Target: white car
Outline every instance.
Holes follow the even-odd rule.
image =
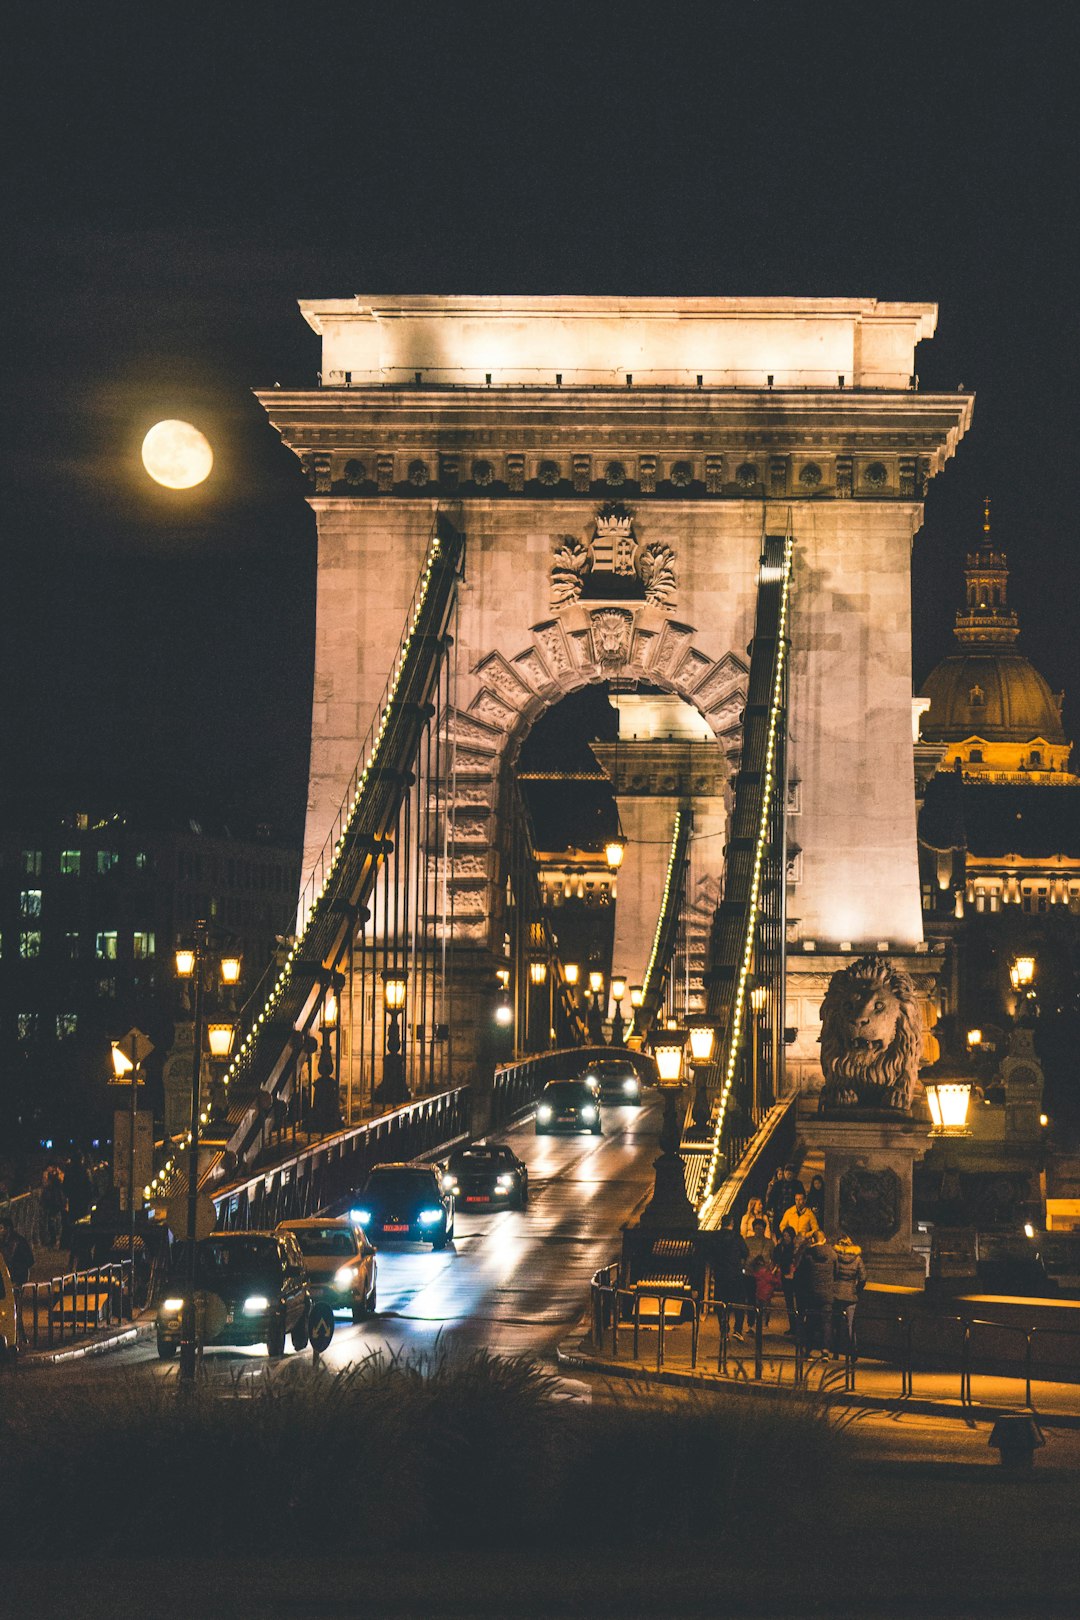
[[[361,1228],[345,1217],[312,1217],[285,1221],[279,1224],[277,1232],[292,1232],[301,1251],[312,1303],[328,1305],[333,1311],[350,1309],[354,1323],[375,1314],[377,1303],[377,1263],[375,1250]]]

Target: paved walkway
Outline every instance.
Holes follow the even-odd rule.
[[[633,1324],[619,1325],[617,1355],[613,1354],[610,1327],[605,1333],[602,1347],[595,1344],[589,1331],[579,1332],[559,1345],[559,1363],[611,1375],[688,1386],[774,1394],[779,1390],[796,1392],[796,1344],[786,1333],[783,1309],[763,1335],[761,1378],[755,1378],[755,1351],[752,1332],[743,1341],[728,1338],[726,1361],[720,1365],[720,1336],[716,1318],[708,1317],[700,1332],[696,1368],[692,1367],[692,1338],[689,1324],[664,1327],[663,1366],[658,1368],[658,1328],[642,1322],[638,1357],[633,1356]],[[960,1371],[913,1370],[911,1393],[904,1395],[900,1367],[862,1358],[854,1364],[854,1390],[845,1389],[845,1360],[813,1357],[805,1363],[803,1387],[837,1404],[856,1407],[899,1408],[967,1421],[992,1419],[997,1412],[1023,1409],[1027,1392],[1023,1375],[1003,1376],[971,1373],[971,1403],[961,1401]],[[1080,1429],[1080,1385],[1032,1380],[1030,1401],[1042,1424]]]

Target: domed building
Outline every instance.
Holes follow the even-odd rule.
[[[1059,784],[1078,780],[1069,771],[1070,744],[1064,735],[1061,718],[1062,695],[1054,693],[1043,676],[1016,647],[1019,631],[1016,612],[1007,606],[1008,572],[1005,553],[991,543],[989,504],[985,502],[982,544],[966,558],[966,607],[956,615],[955,635],[960,649],[943,660],[929,675],[921,691],[921,741],[944,746],[941,769],[959,768],[965,777],[1002,782]]]

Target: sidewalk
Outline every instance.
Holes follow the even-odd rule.
[[[796,1385],[796,1356],[794,1343],[784,1330],[785,1315],[782,1308],[763,1337],[762,1377],[755,1380],[755,1350],[752,1332],[741,1342],[728,1336],[726,1370],[718,1370],[720,1338],[716,1317],[708,1317],[701,1327],[696,1369],[691,1366],[691,1325],[665,1325],[662,1369],[658,1369],[658,1331],[655,1321],[641,1324],[638,1359],[633,1356],[633,1323],[619,1324],[617,1357],[612,1355],[610,1326],[605,1332],[602,1347],[595,1344],[586,1320],[557,1350],[560,1365],[636,1380],[693,1388],[737,1390],[741,1394],[793,1396],[801,1387],[837,1406],[909,1411],[963,1421],[992,1421],[1000,1412],[1024,1409],[1026,1390],[1023,1375],[996,1376],[971,1373],[971,1403],[962,1402],[959,1370],[944,1372],[916,1368],[911,1375],[911,1394],[904,1395],[900,1367],[862,1358],[854,1366],[855,1389],[846,1391],[844,1359],[811,1359],[806,1362],[802,1386]],[[1032,1407],[1043,1426],[1080,1429],[1080,1384],[1058,1383],[1032,1379]]]

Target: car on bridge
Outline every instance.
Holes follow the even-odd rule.
[[[537,1135],[563,1131],[586,1132],[598,1135],[602,1133],[599,1102],[595,1091],[581,1079],[550,1081],[540,1094],[535,1117],[535,1129]]]
[[[352,1201],[350,1217],[372,1242],[403,1241],[431,1242],[433,1249],[443,1249],[453,1237],[455,1201],[452,1193],[441,1185],[441,1172],[430,1165],[415,1163],[386,1163],[373,1168],[361,1190]]]
[[[292,1233],[301,1253],[313,1304],[326,1305],[333,1311],[351,1310],[353,1323],[357,1323],[374,1314],[377,1307],[377,1263],[375,1249],[361,1228],[348,1218],[311,1217],[280,1222],[276,1229],[278,1233]]]
[[[590,1065],[581,1078],[587,1083],[592,1079],[596,1081],[600,1100],[605,1103],[641,1106],[643,1090],[641,1078],[632,1062],[626,1058],[611,1058],[598,1061]]]
[[[307,1346],[311,1302],[302,1255],[292,1233],[245,1231],[217,1234],[197,1241],[195,1252],[195,1282],[198,1336],[203,1345],[266,1345],[269,1357],[283,1357],[287,1335],[298,1352]],[[172,1359],[181,1343],[183,1310],[190,1291],[187,1242],[175,1246],[169,1277],[157,1316],[157,1350],[160,1360]]]
[[[457,1203],[467,1209],[499,1208],[524,1209],[528,1202],[528,1169],[508,1145],[495,1143],[474,1143],[454,1150],[446,1164],[442,1179],[443,1189],[452,1193]]]

